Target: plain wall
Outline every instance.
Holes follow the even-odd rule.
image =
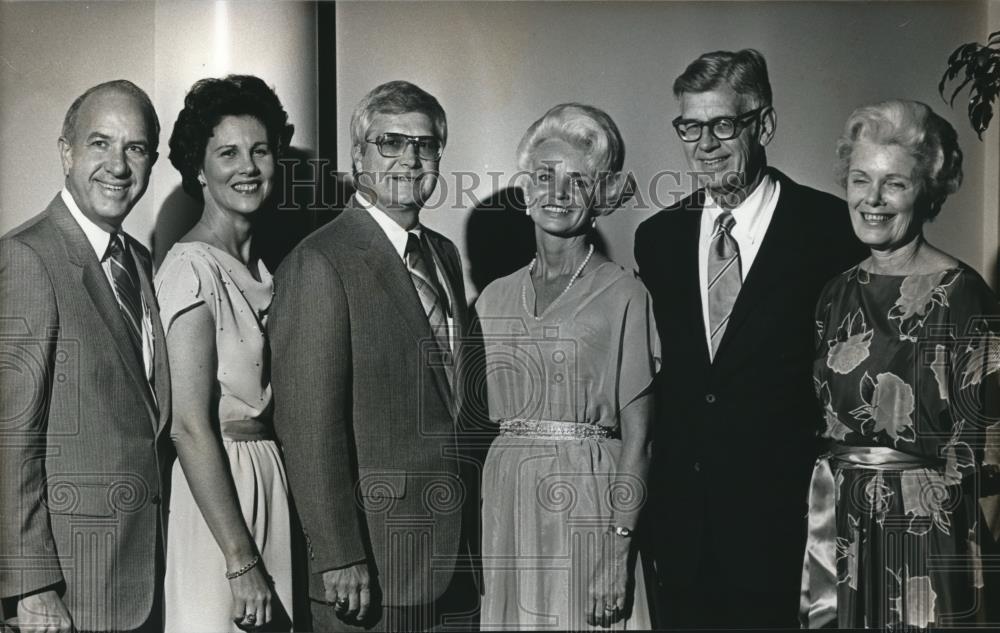
[[[166,160],[167,142],[187,92],[196,80],[206,77],[220,77],[230,74],[252,74],[262,78],[276,91],[295,129],[292,144],[300,153],[312,157],[317,152],[317,132],[316,79],[317,75],[315,5],[306,2],[222,2],[162,0],[157,2],[155,15],[156,35],[153,44],[155,71],[153,98],[163,125],[164,164],[154,171],[152,194],[154,215],[141,216],[144,227],[155,227],[155,238],[151,239],[156,262],[161,261],[167,250],[200,216],[200,205],[181,190],[181,174]]]
[[[150,3],[0,2],[0,234],[5,233],[43,210],[64,184],[57,144],[64,116],[71,102],[89,87],[113,79],[128,79],[153,95],[155,64],[150,44],[154,35],[155,4]],[[124,224],[125,230],[140,239],[146,239],[146,218],[154,212],[152,184]],[[164,154],[165,135],[159,151]]]
[[[344,131],[338,147],[338,168],[350,170],[348,124],[352,108],[371,87],[394,78],[411,80],[439,98],[449,117],[449,140],[440,168],[444,174],[460,170],[477,175],[481,183],[473,192],[482,201],[496,189],[487,172],[515,173],[514,150],[528,125],[559,102],[578,101],[603,107],[618,123],[627,145],[626,168],[634,171],[642,192],[660,170],[686,171],[686,162],[670,121],[679,112],[671,91],[673,81],[698,54],[719,49],[758,48],[768,61],[778,123],[776,140],[768,147],[768,162],[804,184],[843,195],[833,176],[835,142],[849,113],[859,104],[895,97],[923,100],[958,128],[967,174],[961,191],[948,201],[940,218],[927,228],[928,239],[990,277],[996,260],[996,208],[984,212],[984,147],[971,130],[963,108],[948,108],[936,91],[950,51],[966,41],[986,40],[986,2],[820,3],[778,2],[666,3],[377,3],[345,2],[336,7],[338,128]],[[634,265],[632,246],[635,227],[654,211],[631,204],[599,223],[611,257],[628,268]],[[465,227],[473,199],[455,200],[457,176],[450,177],[448,203],[422,214],[423,221],[457,242],[468,267]],[[659,179],[658,199],[666,204],[691,191],[688,177],[667,196],[673,178]]]

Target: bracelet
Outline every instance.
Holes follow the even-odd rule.
[[[260,555],[258,553],[252,560],[239,569],[233,572],[225,571],[225,576],[229,581],[247,573],[259,563],[261,559]]]
[[[629,528],[624,526],[619,526],[613,525],[609,527],[609,530],[619,537],[630,538],[633,534],[633,530]]]

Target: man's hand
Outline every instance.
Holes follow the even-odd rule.
[[[371,600],[371,580],[369,574],[367,561],[349,567],[326,571],[323,575],[326,601],[334,606],[338,617],[344,620],[350,620],[363,621],[368,612]]]
[[[9,622],[7,624],[16,625],[21,633],[68,633],[73,631],[72,619],[62,600],[54,590],[49,590],[24,597],[19,600],[17,608],[17,623]]]

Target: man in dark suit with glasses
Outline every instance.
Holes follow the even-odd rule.
[[[796,627],[801,563],[804,546],[807,486],[817,450],[815,437],[821,418],[812,387],[815,300],[826,281],[864,256],[854,237],[843,200],[798,184],[767,164],[765,148],[775,135],[776,119],[765,61],[757,50],[706,53],[691,63],[672,86],[682,112],[673,122],[692,171],[704,185],[692,195],[643,222],[636,232],[635,253],[640,273],[652,296],[660,338],[669,354],[656,386],[658,415],[652,478],[646,544],[655,561],[663,602],[664,625],[675,627]]]

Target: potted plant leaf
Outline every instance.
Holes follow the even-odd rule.
[[[990,34],[985,45],[975,42],[964,44],[955,49],[948,59],[948,65],[938,85],[940,95],[953,106],[956,96],[967,86],[969,91],[968,114],[971,125],[981,140],[993,116],[993,104],[1000,93],[1000,30]],[[948,83],[958,81],[960,77],[961,81],[952,93],[950,99],[945,97],[945,88]]]

